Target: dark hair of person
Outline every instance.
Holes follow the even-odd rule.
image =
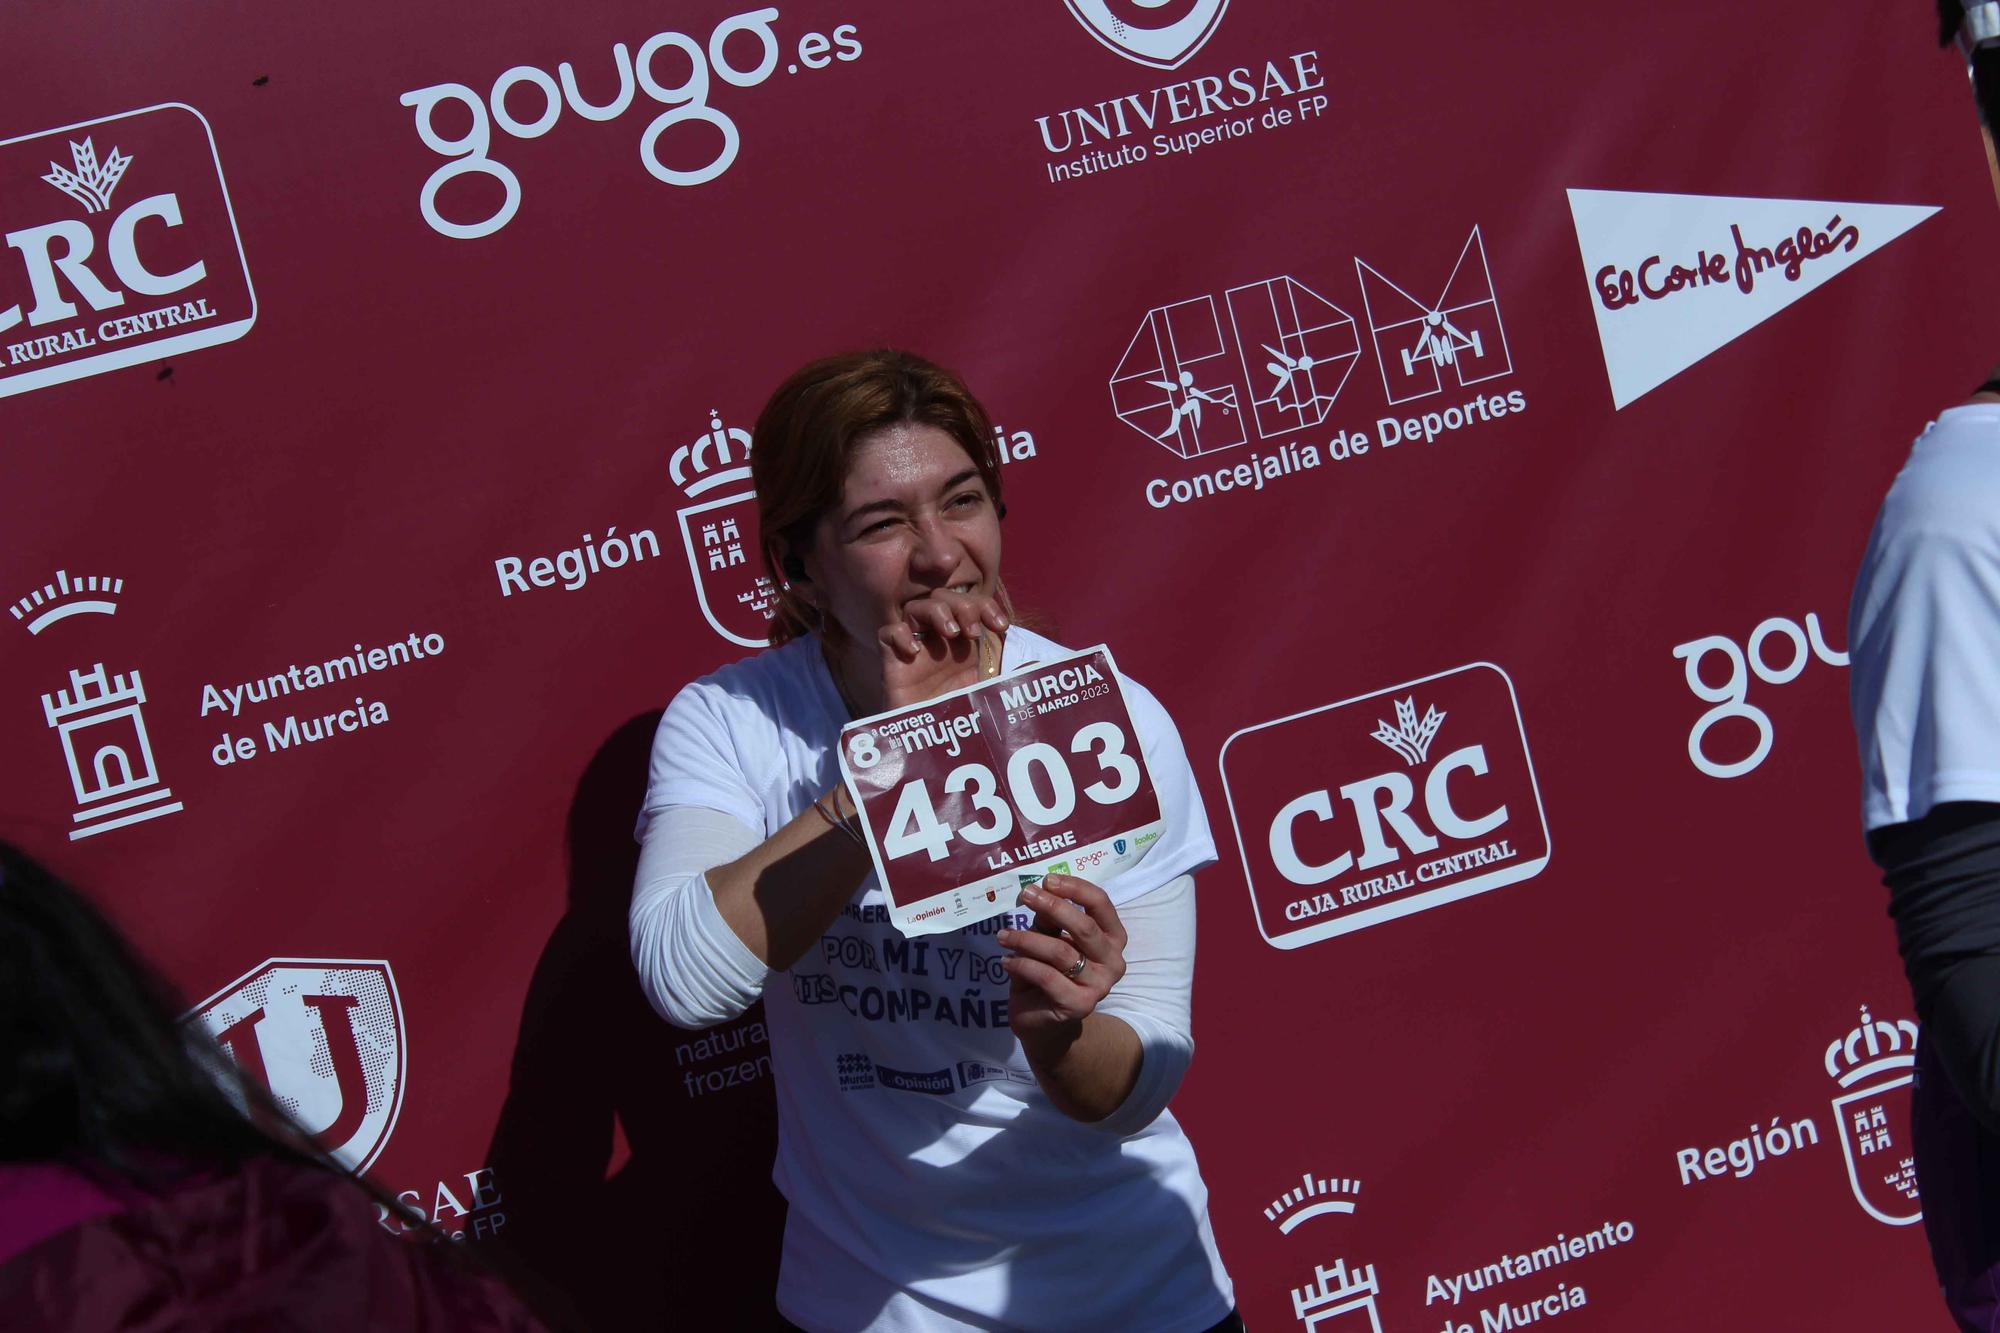
[[[784,554],[809,548],[817,521],[838,504],[856,441],[871,431],[900,423],[931,425],[943,431],[964,448],[981,477],[997,511],[1003,513],[999,452],[988,413],[955,374],[909,351],[876,349],[821,358],[792,373],[776,390],[756,420],[750,464],[757,497],[763,557],[771,580],[779,590],[769,640],[775,647],[819,627],[819,614],[789,586],[803,571]]]
[[[14,846],[0,840],[0,1162],[60,1162],[98,1180],[157,1192],[194,1173],[231,1171],[260,1156],[347,1176],[259,1083],[247,1077],[198,1023],[181,1019],[185,1006],[173,988],[148,964],[86,896]],[[364,1178],[350,1177],[359,1190],[397,1215],[411,1231],[435,1231]]]
[[[1963,21],[1964,13],[1963,0],[1936,0],[1936,4],[1939,27],[1939,46],[1952,44]]]
[[[415,1240],[442,1242],[446,1236],[424,1216],[328,1158],[309,1134],[194,1021],[183,1018],[182,1000],[87,897],[13,845],[0,840],[0,1162],[62,1164],[108,1188],[130,1187],[155,1196],[203,1175],[228,1175],[262,1158],[337,1177]],[[462,1272],[519,1282],[467,1244],[429,1245],[444,1263]],[[523,1300],[538,1306],[547,1293],[516,1290]]]
[[[192,1170],[229,1169],[257,1155],[277,1154],[312,1162],[308,1140],[196,1025],[180,1023],[178,998],[87,899],[16,848],[0,841],[0,1160],[63,1162],[83,1172],[155,1189]],[[269,1124],[270,1133],[248,1118],[252,1113]]]
[[[247,1077],[197,1022],[183,1021],[183,1001],[84,894],[11,844],[0,841],[0,1162],[59,1162],[99,1181],[157,1192],[194,1173],[230,1171],[262,1156],[348,1177],[259,1083]],[[364,1178],[348,1176],[358,1190],[399,1217],[409,1231],[437,1232]]]

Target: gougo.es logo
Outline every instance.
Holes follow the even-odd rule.
[[[1771,617],[1757,625],[1744,645],[1715,633],[1677,645],[1672,654],[1684,662],[1687,687],[1697,700],[1712,705],[1694,722],[1688,738],[1688,755],[1695,768],[1708,776],[1725,779],[1741,777],[1756,769],[1769,755],[1775,738],[1770,714],[1749,700],[1752,677],[1775,687],[1797,680],[1813,659],[1838,667],[1848,667],[1850,655],[1829,645],[1817,613],[1807,613],[1803,625],[1787,617]],[[1748,724],[1757,737],[1747,754],[1731,759],[1732,742],[1710,736],[1716,725],[1731,721]],[[1719,680],[1706,664],[1720,662],[1724,673]],[[1740,728],[1733,746],[1741,748]]]
[[[417,133],[426,147],[448,159],[426,179],[418,200],[425,220],[436,232],[453,239],[476,239],[498,232],[514,218],[522,202],[522,186],[513,169],[492,157],[494,125],[516,139],[536,139],[556,128],[565,107],[584,120],[603,123],[621,118],[641,92],[664,109],[648,123],[638,143],[641,163],[652,177],[675,186],[696,186],[718,178],[735,162],[741,142],[735,121],[709,102],[715,80],[739,89],[763,85],[778,69],[784,50],[774,25],[780,10],[768,6],[722,19],[704,41],[672,30],[649,36],[633,54],[622,41],[611,46],[618,83],[615,95],[603,103],[586,100],[571,62],[561,61],[554,76],[534,65],[516,65],[500,74],[485,97],[465,83],[442,83],[402,94],[401,105],[415,108]],[[839,24],[828,33],[806,32],[795,43],[784,68],[789,75],[858,59],[863,50],[854,24]],[[438,195],[445,185],[466,175],[483,175],[500,184],[505,199],[491,215],[475,221],[451,221],[439,210]],[[678,134],[664,155],[680,162],[685,139],[697,154],[709,144],[713,154],[697,165],[673,165],[662,157],[662,138],[675,128],[687,125],[706,126],[712,133],[704,143],[697,134]],[[468,129],[454,135],[439,129],[438,107],[453,103],[471,116]],[[525,102],[533,112],[528,118],[515,114]],[[447,124],[459,121],[459,113],[450,111]]]

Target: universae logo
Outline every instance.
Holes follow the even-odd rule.
[[[197,1005],[183,1021],[200,1023],[248,1077],[267,1087],[276,1101],[345,1169],[363,1172],[379,1157],[398,1119],[404,1091],[406,1042],[403,1014],[393,972],[385,960],[275,959],[262,963]]]
[[[1228,0],[1065,0],[1066,7],[1081,25],[1102,44],[1123,58],[1159,69],[1175,69],[1192,57],[1217,30],[1228,6]]]
[[[174,102],[0,141],[0,232],[11,258],[0,262],[0,398],[240,338],[255,324],[256,303],[210,128],[194,108]]]

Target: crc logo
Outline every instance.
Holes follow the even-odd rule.
[[[280,1105],[348,1170],[363,1172],[377,1159],[393,1130],[403,1097],[406,1045],[402,1010],[392,970],[386,961],[269,959],[195,1007],[185,1021],[199,1021],[247,1075],[267,1087]]]
[[[1708,776],[1725,779],[1743,776],[1757,768],[1770,753],[1775,735],[1768,713],[1748,701],[1750,674],[1771,685],[1783,685],[1799,678],[1813,657],[1834,666],[1847,667],[1850,655],[1828,647],[1817,614],[1807,613],[1803,627],[1786,617],[1771,617],[1753,629],[1745,647],[1724,636],[1711,635],[1675,646],[1672,655],[1684,661],[1687,685],[1697,699],[1713,705],[1696,720],[1688,736],[1688,756],[1696,768]],[[1755,728],[1757,740],[1748,753],[1737,759],[1728,759],[1729,747],[1709,735],[1718,722],[1743,720]],[[1710,682],[1713,672],[1703,664],[1720,658],[1726,673],[1720,684]],[[1772,647],[1776,639],[1783,639],[1785,647]]]
[[[1138,63],[1162,69],[1174,69],[1184,63],[1209,40],[1221,22],[1229,0],[1064,0],[1068,9],[1092,36],[1120,56]]]
[[[2,141],[0,145],[0,360],[0,398],[240,338],[255,322],[256,304],[210,129],[200,113],[183,104],[166,104]]]
[[[1258,926],[1268,943],[1287,950],[1502,887],[1540,874],[1550,858],[1548,833],[1512,683],[1499,666],[1478,663],[1246,728],[1226,740],[1219,758],[1223,782]]]

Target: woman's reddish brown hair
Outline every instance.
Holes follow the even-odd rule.
[[[755,422],[750,466],[757,497],[762,554],[768,573],[779,592],[769,640],[774,647],[819,627],[819,613],[796,594],[781,565],[781,550],[803,551],[812,544],[814,528],[821,516],[838,504],[856,440],[874,430],[904,422],[937,427],[961,445],[976,467],[996,508],[1001,506],[1000,459],[989,414],[955,374],[909,351],[877,349],[830,356],[807,364],[787,378],[772,395]]]

